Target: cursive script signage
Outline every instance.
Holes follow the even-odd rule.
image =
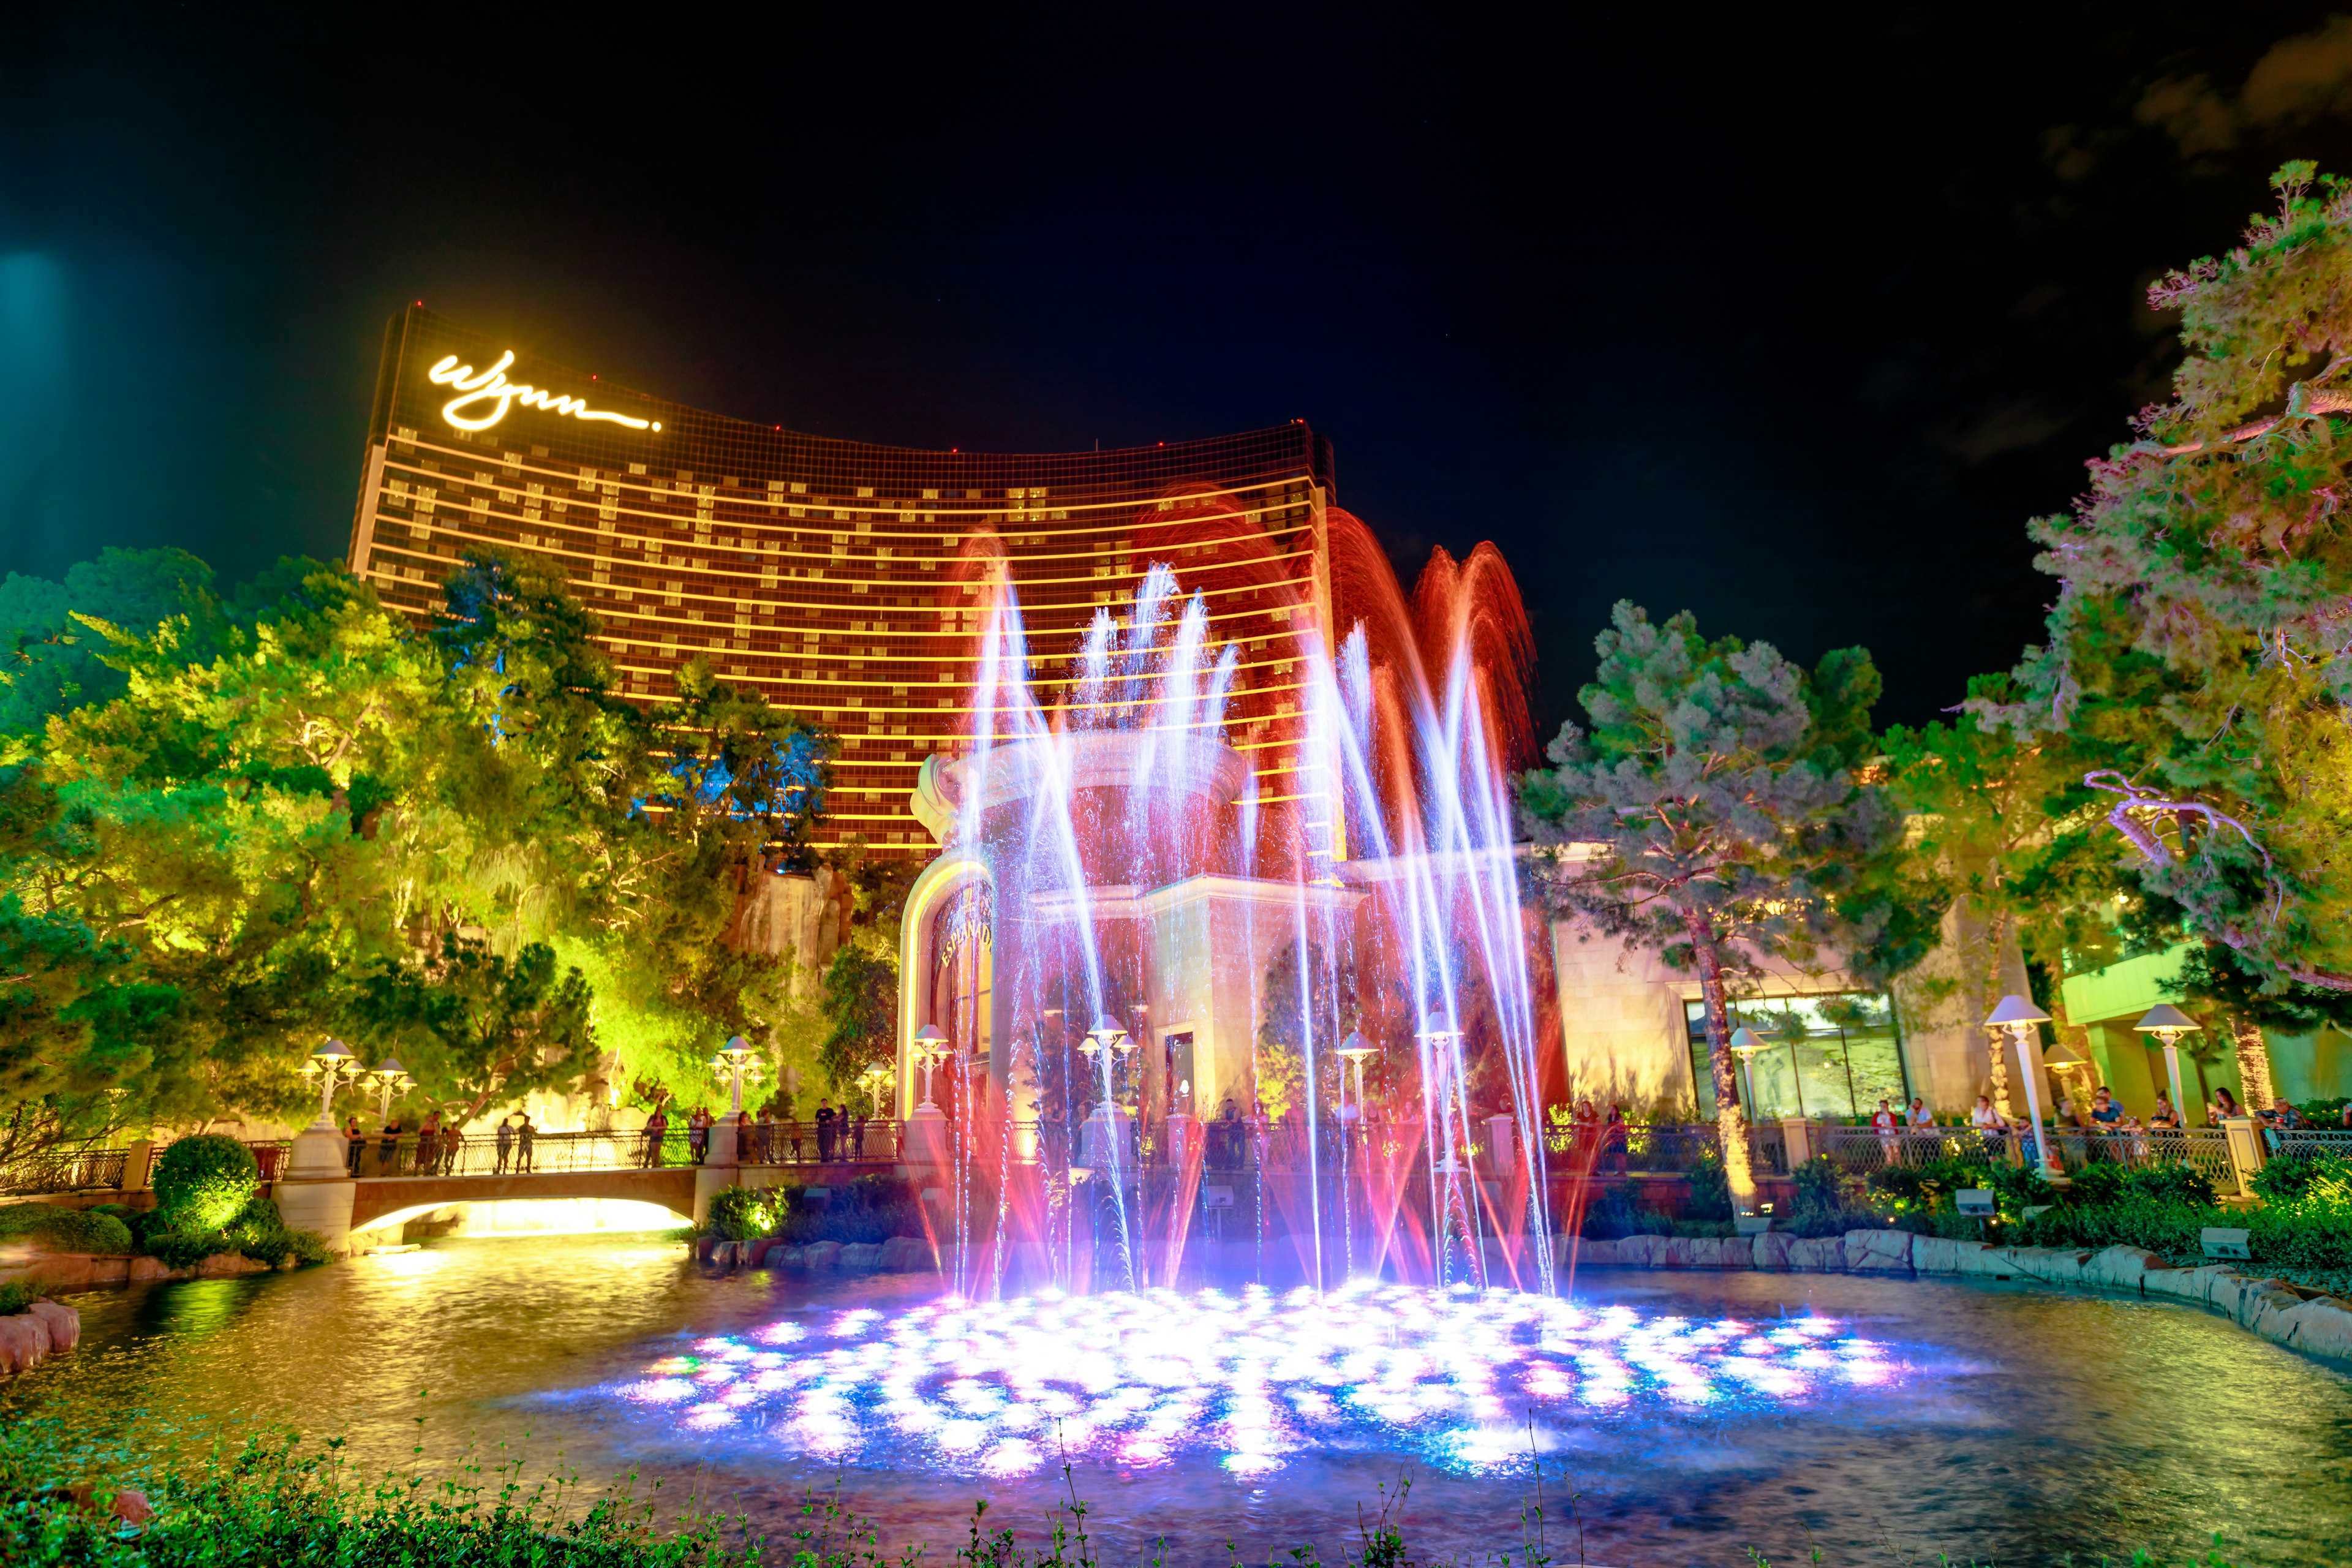
[[[582,399],[509,381],[505,373],[516,357],[509,350],[494,365],[479,373],[448,354],[429,369],[428,377],[433,384],[453,387],[459,395],[443,406],[442,416],[451,426],[470,432],[498,425],[515,404],[589,421],[611,422],[634,429],[660,431],[660,423],[608,411],[591,409]]]

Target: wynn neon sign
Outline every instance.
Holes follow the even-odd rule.
[[[460,394],[443,406],[442,418],[457,428],[475,432],[499,424],[515,404],[585,420],[614,423],[634,429],[660,431],[659,422],[588,407],[583,399],[507,380],[505,373],[516,357],[509,350],[494,365],[478,374],[471,365],[461,364],[454,354],[444,357],[427,372],[430,382],[456,389]],[[488,412],[468,412],[487,404]]]

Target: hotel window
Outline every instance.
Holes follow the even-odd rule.
[[[1748,1027],[1766,1043],[1744,1073],[1734,1065],[1743,1095],[1752,1076],[1754,1104],[1748,1109],[1752,1120],[1787,1116],[1868,1118],[1883,1097],[1899,1110],[1910,1097],[1900,1037],[1889,997],[1880,993],[1849,993],[1824,996],[1758,998],[1736,1003],[1730,1008],[1732,1028]],[[1685,1004],[1687,1031],[1701,1121],[1716,1115],[1703,1002]]]

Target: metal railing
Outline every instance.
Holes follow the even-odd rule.
[[[2292,1130],[2268,1129],[2264,1134],[2268,1152],[2272,1158],[2301,1158],[2326,1155],[2352,1159],[2352,1131],[2342,1131],[2307,1128]]]
[[[701,1164],[709,1156],[711,1130],[671,1126],[657,1135],[642,1131],[533,1133],[530,1138],[445,1131],[433,1137],[406,1132],[391,1141],[373,1134],[350,1143],[347,1165],[355,1177],[475,1176],[667,1168]],[[828,1139],[819,1139],[812,1123],[777,1123],[746,1129],[737,1162],[742,1164],[891,1164],[899,1158],[900,1123],[869,1120]]]
[[[81,1146],[44,1152],[0,1169],[0,1194],[16,1195],[57,1194],[100,1189],[119,1189],[122,1182],[127,1151],[122,1148]]]

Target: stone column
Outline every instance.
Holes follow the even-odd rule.
[[[151,1140],[139,1140],[126,1146],[124,1166],[120,1189],[125,1193],[146,1190],[150,1187],[154,1147]]]
[[[2223,1118],[2221,1125],[2241,1195],[2252,1195],[2252,1177],[2262,1170],[2265,1163],[2265,1152],[2261,1130],[2253,1118]]]
[[[1783,1131],[1787,1163],[1791,1175],[1815,1153],[1812,1123],[1809,1118],[1783,1116],[1780,1121]]]

